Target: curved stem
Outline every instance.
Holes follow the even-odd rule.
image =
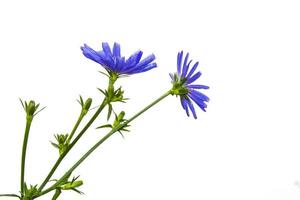
[[[104,99],[104,100],[98,109],[88,122],[73,141],[68,147],[59,157],[54,165],[45,179],[39,188],[38,191],[41,192],[42,190],[48,182],[54,173],[61,162],[67,154],[78,141],[82,136],[95,120],[107,104],[106,99]]]
[[[121,128],[125,126],[135,119],[150,108],[159,102],[166,97],[171,94],[171,91],[168,91],[168,92],[164,94],[160,97],[147,106],[143,109],[137,113],[132,117],[123,123],[120,124],[114,128],[108,133],[92,147],[70,168],[56,183],[44,191],[39,194],[39,196],[43,195],[55,189],[57,185],[58,185],[68,177],[84,160],[96,149],[105,141],[116,132],[120,130],[121,130]]]
[[[22,195],[24,191],[24,184],[25,170],[25,166],[26,154],[28,139],[31,125],[32,121],[32,117],[28,117],[28,115],[26,121],[26,126],[24,135],[22,151],[21,160],[21,170],[20,185],[20,189]]]

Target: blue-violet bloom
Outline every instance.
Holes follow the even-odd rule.
[[[206,95],[196,90],[201,89],[208,89],[209,87],[204,85],[194,84],[192,83],[195,81],[201,76],[201,71],[195,72],[200,62],[196,62],[190,70],[189,70],[192,60],[189,61],[189,53],[187,53],[183,61],[183,51],[178,53],[177,60],[177,73],[171,74],[170,75],[173,85],[171,92],[172,95],[179,95],[180,97],[181,104],[187,115],[189,116],[189,110],[191,111],[195,119],[197,119],[197,117],[194,106],[192,101],[196,103],[204,112],[207,106],[205,102],[209,102],[209,98]]]
[[[139,50],[134,53],[127,59],[123,56],[121,54],[120,44],[114,43],[112,50],[107,42],[102,42],[102,51],[96,51],[91,48],[85,44],[81,49],[85,57],[86,57],[98,63],[104,67],[109,73],[114,73],[118,75],[130,75],[147,71],[158,66],[154,61],[156,57],[152,54],[141,60],[143,52]]]

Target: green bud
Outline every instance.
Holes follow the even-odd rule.
[[[29,188],[25,182],[24,187],[24,191],[23,198],[21,199],[28,200],[32,200],[34,196],[38,194],[38,190],[37,185],[30,185],[30,186]]]
[[[125,112],[123,111],[118,115],[117,119],[119,122],[122,121],[125,115]]]
[[[52,142],[51,143],[53,146],[59,150],[59,154],[62,155],[67,148],[68,146],[67,140],[68,138],[68,134],[59,134],[55,135],[55,138],[57,142],[56,143]]]
[[[91,106],[92,102],[92,99],[90,98],[88,98],[83,105],[82,109],[84,114],[86,114],[89,110]]]
[[[92,99],[90,98],[88,98],[85,103],[84,106],[85,111],[86,110],[90,110],[89,109],[92,103]]]
[[[55,135],[55,137],[59,144],[64,144],[66,141],[68,137],[68,134],[59,134]]]
[[[124,111],[120,112],[121,113],[117,116],[116,116],[112,126],[115,127],[119,125],[120,123],[124,121],[123,119],[125,115],[125,112]]]
[[[28,105],[27,110],[27,115],[32,116],[33,116],[36,110],[36,106],[34,101],[31,100]]]
[[[121,123],[116,119],[113,123],[112,127],[115,127],[119,125]]]
[[[124,92],[120,86],[117,90],[115,90],[111,99],[111,102],[120,102],[124,101],[124,97],[123,96]]]
[[[83,185],[83,181],[81,180],[77,181],[76,181],[65,184],[62,188],[64,190],[66,190],[73,189],[82,185]]]

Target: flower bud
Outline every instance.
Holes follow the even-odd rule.
[[[62,187],[63,190],[67,190],[74,189],[81,186],[82,184],[83,186],[83,181],[81,180],[77,180],[79,181],[70,182],[66,184]]]
[[[92,99],[90,98],[88,98],[84,104],[83,107],[84,110],[88,111],[91,106],[92,102]]]
[[[122,121],[125,115],[125,112],[123,111],[118,115],[117,119],[119,122]]]
[[[32,116],[33,116],[36,110],[36,106],[34,101],[31,100],[28,105],[27,110],[27,115]]]
[[[123,119],[125,115],[125,112],[123,111],[121,112],[120,113],[120,114],[116,116],[115,120],[114,121],[112,126],[115,127],[119,125],[120,123],[124,121]]]

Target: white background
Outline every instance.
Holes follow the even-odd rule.
[[[169,97],[132,123],[131,133],[125,135],[125,141],[117,133],[76,170],[74,175],[80,175],[85,183],[81,188],[86,194],[82,196],[72,192],[65,192],[62,199],[149,200],[159,199],[218,200],[295,200],[300,198],[300,138],[299,118],[300,108],[299,84],[300,50],[299,1],[281,0],[223,1],[219,0],[203,1],[139,1],[135,0],[123,1],[30,1],[2,0],[0,4],[0,148],[0,193],[18,193],[21,146],[26,117],[17,98],[33,99],[48,107],[34,119],[29,141],[26,180],[32,184],[41,182],[57,157],[57,153],[49,143],[54,133],[64,133],[70,131],[80,109],[75,100],[80,95],[93,97],[96,106],[103,99],[95,87],[106,87],[107,79],[96,72],[102,68],[83,56],[79,47],[85,43],[98,50],[103,41],[120,43],[125,56],[140,48],[146,54],[155,53],[159,67],[149,72],[118,81],[125,89],[130,100],[127,104],[116,106],[117,110],[125,109],[129,117],[171,87],[168,72],[174,72],[176,68],[176,55],[179,50],[189,51],[193,59],[200,62],[200,68],[203,74],[198,83],[210,85],[211,89],[205,92],[211,99],[206,114],[197,109],[199,119],[187,118],[176,97]],[[93,129],[104,122],[104,116],[96,121],[93,127],[67,158],[54,176],[57,177],[106,132]],[[44,196],[45,200],[52,196]]]

